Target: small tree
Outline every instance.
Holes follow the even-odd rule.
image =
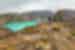
[[[53,18],[54,21],[63,21],[63,11],[58,11],[54,17]]]

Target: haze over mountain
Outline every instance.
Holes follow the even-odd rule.
[[[19,13],[24,12],[37,10],[51,10],[55,11],[62,7],[61,5],[63,4],[62,0],[0,0],[0,13],[14,12],[21,12]],[[60,8],[60,6],[61,6],[61,7]]]
[[[45,10],[41,11],[34,11],[26,13],[20,14],[22,15],[33,16],[53,16],[55,14],[51,11]]]
[[[71,18],[75,18],[75,10],[68,9],[64,9],[66,10],[63,10],[64,15],[64,19],[71,20],[73,19]]]

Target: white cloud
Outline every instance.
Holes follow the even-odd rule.
[[[31,2],[28,4],[24,4],[20,5],[17,9],[18,12],[29,11],[37,10],[41,10],[48,9],[48,2],[45,0],[39,0],[41,1],[36,2],[38,1],[33,1],[31,4]],[[42,3],[42,1],[43,1],[43,2]]]
[[[55,11],[58,10],[58,9],[63,7],[63,1],[61,0],[10,0],[12,1],[8,0],[1,0],[3,1],[0,0],[0,13],[3,12],[10,12],[8,11],[17,12],[15,11],[20,12],[27,11],[38,10],[42,10],[46,9]]]
[[[64,8],[73,9],[75,9],[75,0],[64,0]]]

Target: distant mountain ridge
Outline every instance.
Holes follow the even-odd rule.
[[[26,13],[22,13],[21,15],[33,16],[53,16],[55,14],[51,11],[45,10],[43,11],[34,11]]]
[[[62,11],[64,15],[63,16],[64,20],[72,20],[72,18],[75,18],[75,10],[67,9],[63,9],[65,10],[59,10]]]
[[[75,10],[63,10],[64,14],[64,16],[75,16]]]

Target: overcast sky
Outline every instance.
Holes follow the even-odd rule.
[[[66,8],[70,8],[74,9],[75,7],[75,0],[0,0],[0,13],[3,12],[11,11],[16,12],[16,11],[19,12],[27,11],[38,10],[44,10],[44,9],[56,11],[56,10]]]
[[[64,0],[64,6],[63,4],[64,8],[75,9],[75,0]]]

